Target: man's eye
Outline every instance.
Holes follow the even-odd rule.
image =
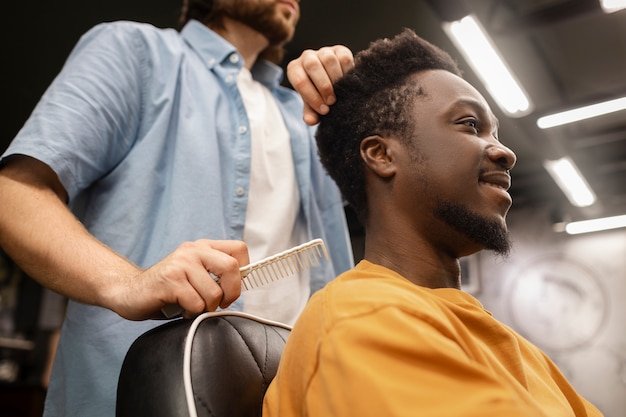
[[[476,130],[480,129],[479,128],[479,124],[477,120],[475,119],[468,119],[463,121],[463,125],[464,124]]]

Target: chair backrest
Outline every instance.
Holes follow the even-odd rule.
[[[267,321],[254,316],[233,312],[205,313],[193,320],[174,320],[149,331],[138,338],[131,346],[124,360],[118,383],[116,413],[117,417],[223,417],[254,417],[261,416],[263,396],[276,373],[281,354],[291,327],[279,323]]]

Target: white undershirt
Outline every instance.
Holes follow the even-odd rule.
[[[290,137],[275,100],[267,88],[252,79],[250,71],[243,68],[238,77],[237,82],[250,123],[252,147],[250,189],[243,238],[248,246],[251,263],[305,242],[307,233],[297,220],[300,207],[300,200],[290,142]],[[287,277],[268,285],[243,292],[244,311],[264,318],[292,325],[308,300],[310,293],[308,270],[299,274]]]

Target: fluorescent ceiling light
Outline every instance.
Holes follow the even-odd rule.
[[[615,228],[626,227],[626,215],[625,215],[602,218],[573,222],[568,223],[565,227],[565,231],[569,234],[578,234],[613,229]]]
[[[603,115],[626,109],[626,97],[619,98],[586,106],[565,111],[541,117],[537,121],[537,127],[544,129],[549,128],[586,119]]]
[[[443,28],[455,45],[484,84],[489,93],[504,112],[508,115],[514,117],[520,117],[529,113],[532,109],[532,104],[519,84],[495,48],[492,42],[477,20],[471,14],[460,20],[443,24]]]
[[[600,0],[600,4],[602,8],[605,13],[612,13],[622,9],[626,8],[626,0]]]
[[[592,205],[595,201],[596,197],[584,178],[570,158],[565,157],[560,159],[551,161],[550,160],[544,161],[544,166],[571,203],[575,206],[580,207],[584,207]]]

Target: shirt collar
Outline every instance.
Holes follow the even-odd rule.
[[[182,28],[181,33],[182,37],[190,46],[203,60],[209,69],[213,68],[217,65],[226,65],[235,66],[241,69],[243,62],[240,56],[238,62],[231,62],[230,57],[234,54],[239,55],[235,47],[216,33],[200,22],[195,20],[191,20]],[[283,70],[278,66],[268,61],[262,60],[258,60],[253,67],[251,72],[254,79],[269,88],[272,89],[278,86],[283,76]]]

